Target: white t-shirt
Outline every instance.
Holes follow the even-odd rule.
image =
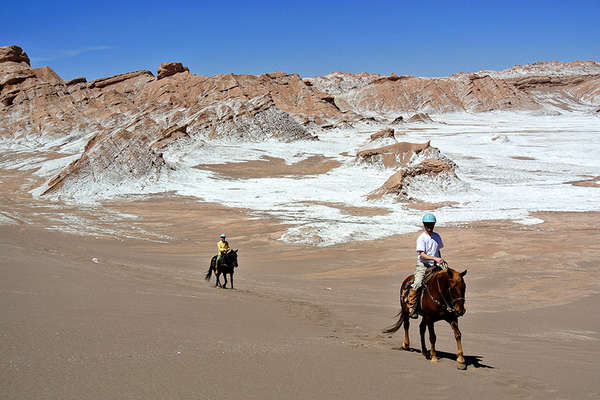
[[[417,252],[422,251],[429,256],[440,257],[440,253],[439,250],[444,247],[442,240],[439,234],[434,231],[430,237],[425,231],[418,238],[416,244],[416,248]],[[433,260],[424,260],[420,258],[420,253],[418,253],[418,261],[422,263],[427,266],[433,266],[434,262]]]

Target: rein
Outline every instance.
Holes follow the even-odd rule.
[[[448,291],[450,295],[450,299],[451,305],[447,302],[440,287],[439,280],[439,276],[437,275],[435,277],[439,292],[444,304],[442,304],[439,300],[435,299],[429,290],[428,284],[424,285],[425,290],[429,296],[432,301],[439,307],[443,309],[449,313],[457,314],[458,312],[455,307],[455,303],[458,301],[464,301],[464,298],[460,297],[460,298],[453,299],[451,295],[449,287]]]

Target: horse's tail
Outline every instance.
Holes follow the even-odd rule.
[[[392,326],[383,330],[383,333],[393,333],[395,332],[401,328],[405,320],[406,316],[406,311],[402,310],[396,315],[398,316],[399,314],[399,318],[397,322]]]
[[[212,275],[213,267],[216,262],[216,260],[215,262],[216,257],[213,257],[210,263],[208,272],[206,273],[205,280],[208,281],[209,281]]]

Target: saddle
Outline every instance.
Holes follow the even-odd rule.
[[[433,276],[435,272],[441,271],[442,269],[439,265],[435,265],[427,268],[425,274],[422,284],[424,285],[428,283]],[[405,290],[409,288],[414,282],[414,276],[413,279],[407,282],[407,284],[405,288],[404,287]],[[422,285],[421,288],[423,287]]]
[[[420,308],[421,302],[421,296],[423,291],[423,287],[429,282],[436,272],[443,270],[439,265],[435,265],[427,268],[426,270],[421,287],[417,291],[417,299],[416,297],[417,305],[417,310],[421,309]],[[407,302],[409,290],[412,285],[413,285],[414,281],[414,276],[413,279],[407,282],[405,286],[402,291],[402,296],[405,302]]]

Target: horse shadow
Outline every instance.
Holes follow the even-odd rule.
[[[482,362],[483,357],[478,355],[463,355],[468,368],[470,366],[476,368],[495,369],[495,367],[491,365],[486,364]],[[457,357],[456,353],[452,353],[441,351],[436,349],[436,354],[439,359],[447,359],[451,360],[456,361]],[[409,349],[403,349],[400,347],[394,347],[393,350],[421,353],[420,349],[410,347]],[[429,359],[429,353],[427,353],[427,359]]]

